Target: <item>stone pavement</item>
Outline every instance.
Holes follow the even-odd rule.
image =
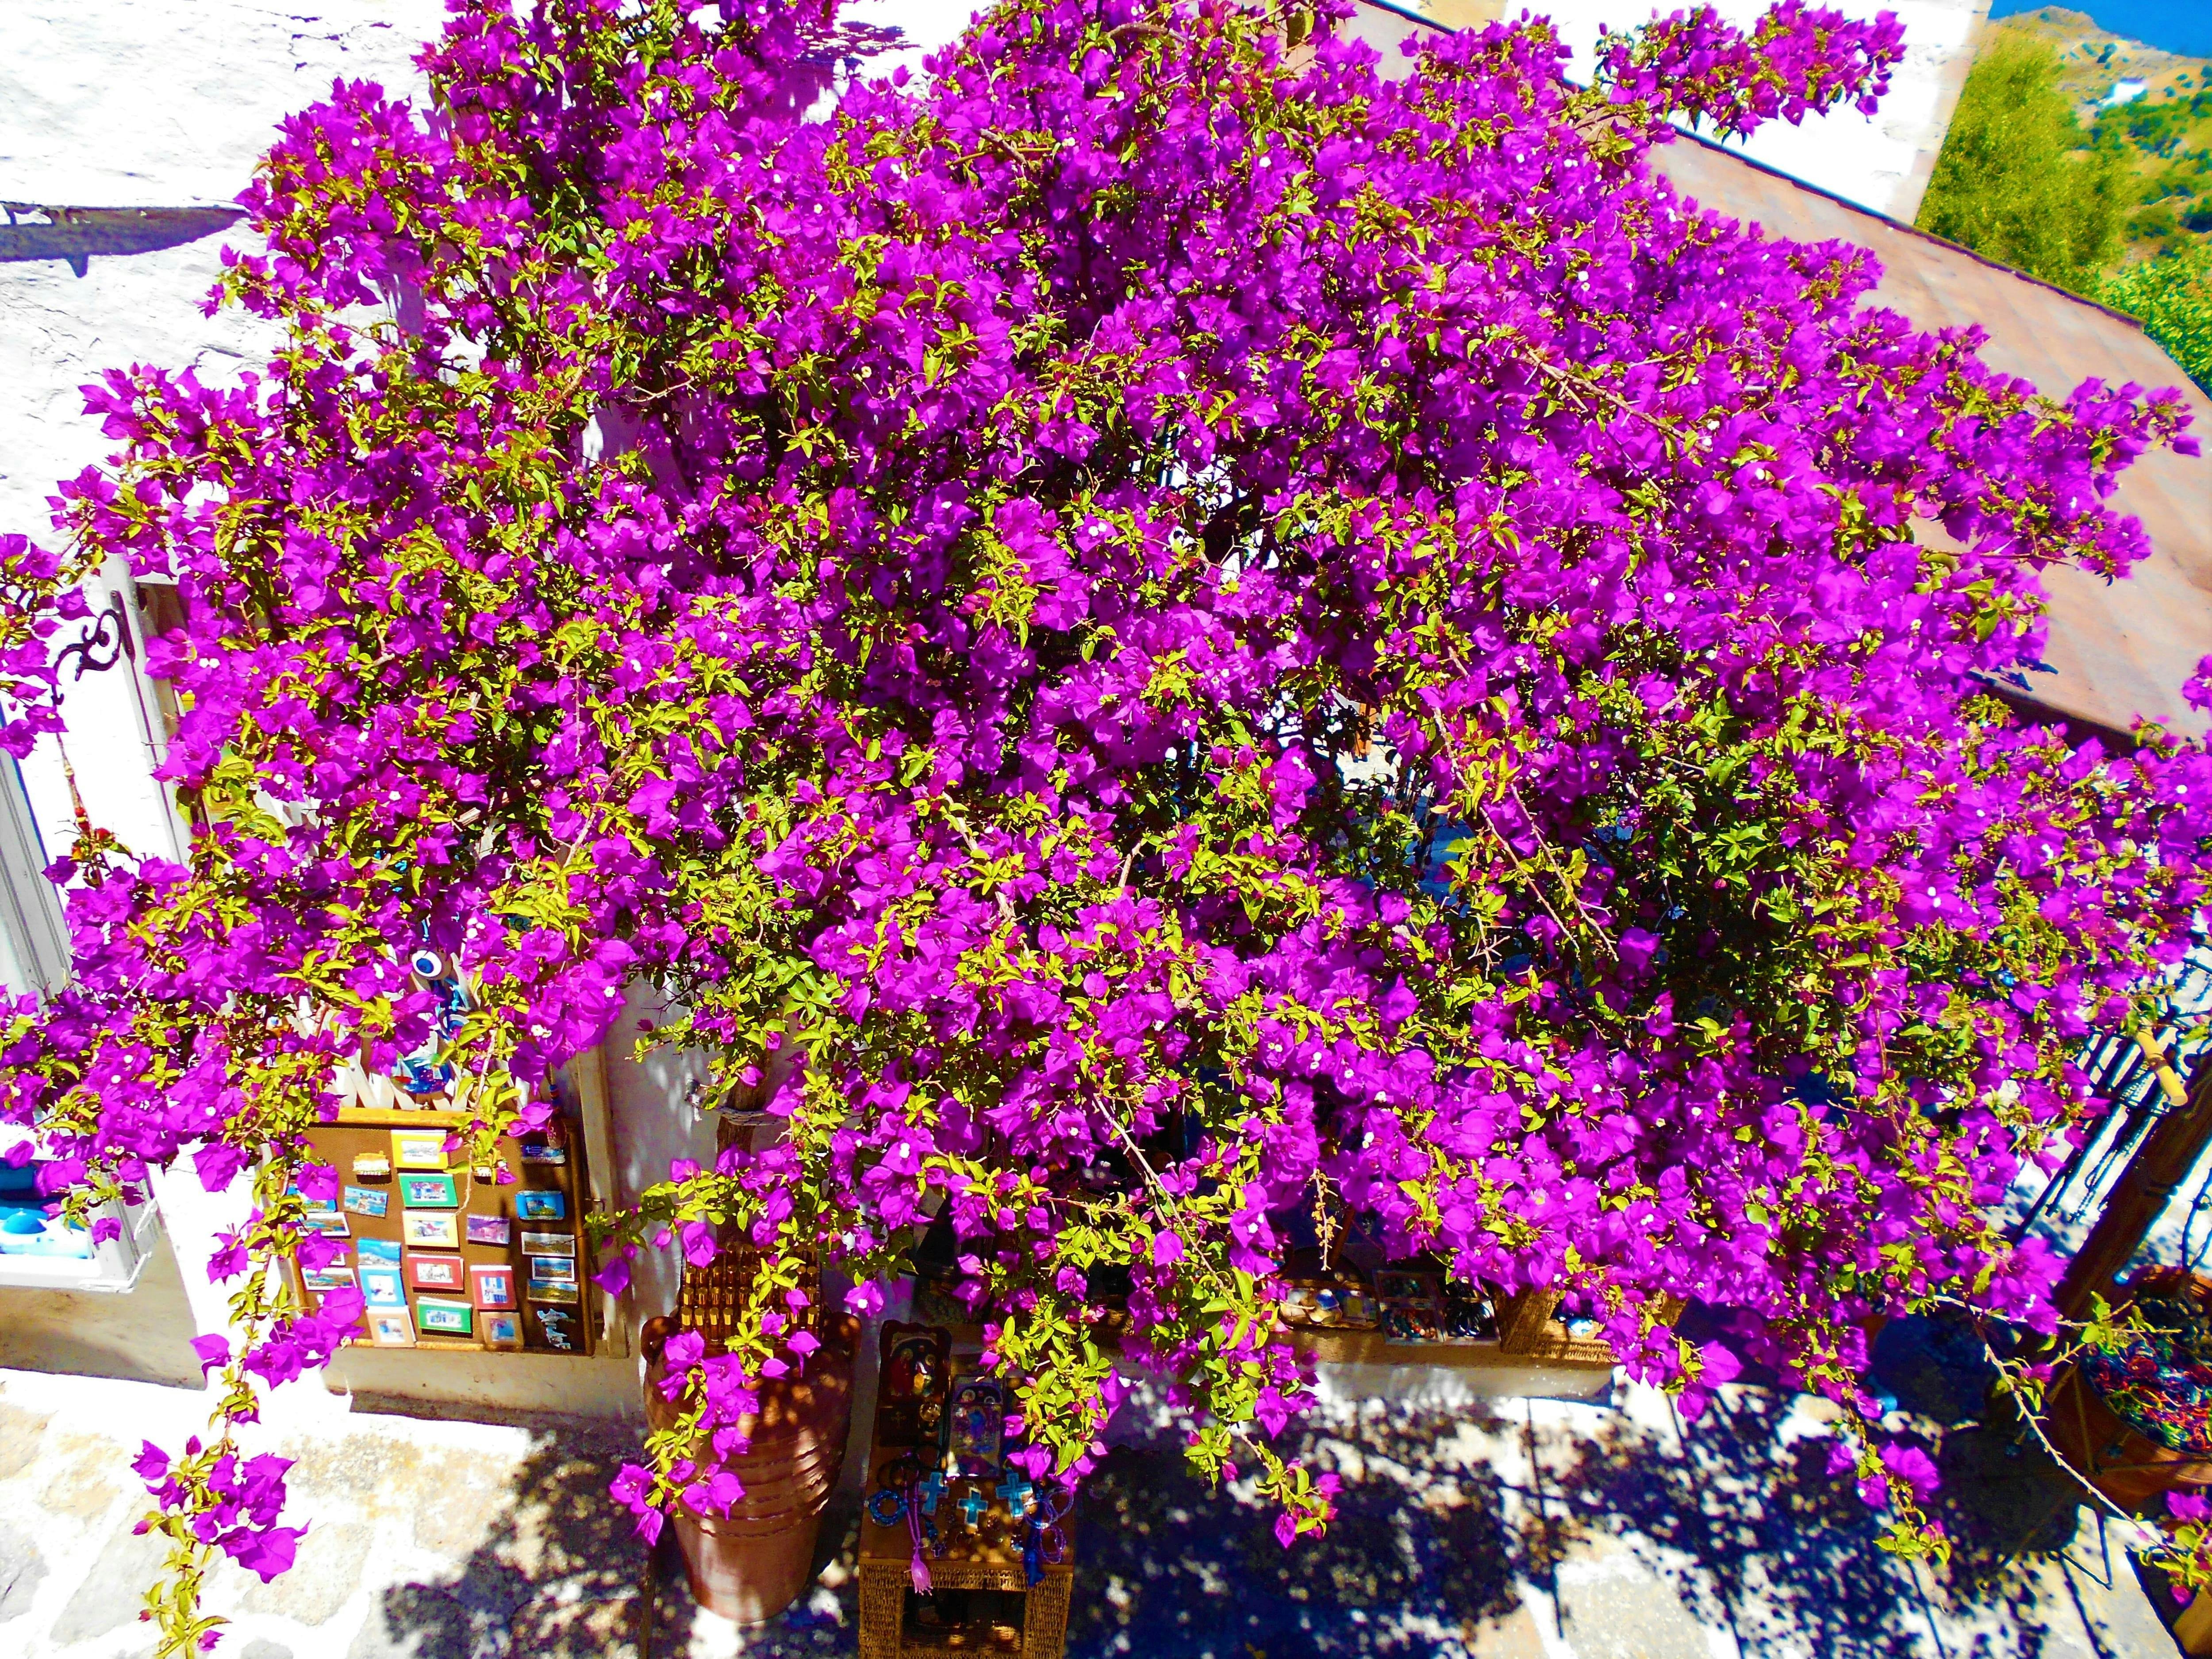
[[[1192,1479],[1164,1432],[1115,1447],[1085,1492],[1070,1655],[1154,1659],[1291,1659],[1308,1654],[1492,1659],[2165,1659],[2175,1650],[2113,1536],[1970,1429],[1943,1438],[1941,1456],[1955,1492],[1944,1517],[1963,1546],[1953,1570],[1911,1569],[1876,1550],[1869,1512],[1826,1473],[1825,1428],[1806,1402],[1742,1388],[1685,1432],[1661,1398],[1629,1389],[1620,1410],[1553,1401],[1495,1401],[1446,1412],[1340,1401],[1322,1407],[1301,1435],[1309,1455],[1344,1479],[1340,1518],[1326,1540],[1282,1552],[1258,1510]],[[253,1659],[636,1659],[647,1558],[605,1491],[633,1432],[618,1423],[472,1424],[353,1413],[305,1431],[270,1428],[265,1443],[294,1456],[296,1514],[313,1520],[296,1569],[269,1586],[227,1568],[213,1577],[210,1602],[235,1618],[222,1650]],[[125,1465],[142,1437],[175,1445],[204,1419],[198,1393],[141,1382],[0,1370],[0,1654],[34,1659],[143,1659],[154,1643],[135,1613],[160,1553],[130,1530],[143,1500]],[[852,1654],[855,1650],[851,1494],[825,1526],[824,1570],[811,1595],[771,1626],[744,1632],[695,1607],[673,1571],[655,1599],[653,1659]],[[2024,1529],[2033,1551],[2005,1564]]]

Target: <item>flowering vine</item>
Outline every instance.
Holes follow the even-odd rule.
[[[641,1249],[755,1252],[748,1310],[727,1353],[670,1345],[684,1416],[617,1486],[650,1530],[670,1503],[726,1508],[736,1482],[686,1461],[702,1431],[727,1450],[761,1381],[806,1361],[814,1263],[838,1267],[868,1313],[923,1222],[946,1213],[1032,1478],[1079,1481],[1136,1370],[1187,1407],[1200,1468],[1254,1468],[1289,1540],[1326,1523],[1327,1487],[1269,1447],[1305,1385],[1279,1315],[1288,1218],[1324,1195],[1382,1246],[1506,1293],[1550,1286],[1691,1410],[1749,1357],[1861,1410],[1866,1320],[1939,1295],[2038,1322],[2054,1265],[1991,1213],[2023,1160],[2060,1158],[2090,1106],[2071,1057],[2087,1033],[2137,1024],[2202,907],[2212,769],[2194,743],[2075,744],[1991,695],[2039,654],[2046,565],[2125,575],[2144,538],[2102,504],[2134,455],[2185,437],[2178,398],[2092,381],[2056,399],[1870,303],[1875,260],[1692,211],[1646,161],[1679,113],[1733,131],[1878,97],[1901,50],[1898,28],[1786,3],[1746,35],[1698,11],[1611,44],[1595,88],[1572,86],[1542,21],[1435,38],[1401,78],[1318,11],[1202,0],[1007,0],[913,79],[847,73],[867,44],[816,3],[456,0],[420,109],[356,82],[289,122],[245,199],[264,245],[228,259],[222,297],[285,325],[283,350],[234,386],[140,367],[91,392],[117,455],[62,489],[58,555],[11,538],[0,630],[15,753],[60,726],[46,643],[79,579],[111,553],[177,590],[186,623],[149,650],[183,712],[166,769],[194,829],[185,866],[88,834],[68,860],[78,981],[9,1029],[0,1100],[46,1139],[57,1198],[82,1206],[189,1152],[213,1186],[256,1169],[224,1414],[329,1352],[358,1310],[299,1307],[263,1267],[305,1247],[306,1141],[345,1065],[388,1070],[439,1030],[393,941],[422,939],[468,972],[472,1006],[446,1037],[477,1146],[545,1120],[550,1070],[612,1031],[626,981],[653,981],[682,1012],[641,1039],[705,1052],[714,1100],[763,1106],[784,1128],[592,1219],[609,1291]],[[274,1523],[270,1480],[149,1468],[186,1557]],[[1852,1466],[1911,1529],[1918,1467],[1869,1443]],[[212,1634],[186,1579],[158,1607],[171,1654]],[[1716,1310],[1723,1334],[1695,1344],[1665,1328],[1663,1297]]]

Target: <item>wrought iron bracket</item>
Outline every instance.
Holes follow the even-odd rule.
[[[63,663],[76,659],[73,683],[82,679],[88,672],[104,672],[127,657],[135,660],[136,649],[125,603],[120,593],[111,593],[107,605],[85,627],[80,638],[62,647],[55,655],[54,665],[58,675]]]

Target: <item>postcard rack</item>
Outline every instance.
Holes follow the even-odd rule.
[[[342,1107],[337,1121],[307,1133],[313,1157],[336,1170],[341,1188],[334,1203],[311,1212],[310,1223],[341,1248],[337,1259],[310,1272],[290,1263],[295,1285],[311,1301],[344,1284],[358,1286],[367,1304],[367,1330],[353,1343],[368,1346],[589,1355],[595,1338],[581,1212],[586,1192],[584,1139],[574,1120],[556,1115],[543,1130],[501,1138],[487,1162],[471,1164],[465,1152],[446,1152],[445,1141],[469,1121],[461,1112]]]

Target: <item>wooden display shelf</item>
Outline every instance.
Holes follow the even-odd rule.
[[[589,1279],[588,1243],[582,1223],[586,1195],[586,1138],[574,1118],[558,1115],[544,1132],[501,1136],[492,1154],[492,1165],[504,1164],[515,1179],[506,1184],[477,1178],[470,1162],[448,1164],[458,1206],[434,1212],[453,1217],[455,1243],[417,1247],[405,1242],[402,1182],[409,1176],[441,1172],[399,1168],[393,1133],[453,1131],[475,1120],[473,1113],[447,1109],[341,1106],[334,1121],[313,1127],[304,1136],[315,1159],[335,1169],[341,1188],[339,1205],[349,1231],[335,1238],[344,1252],[335,1266],[352,1269],[356,1285],[362,1267],[358,1245],[367,1238],[398,1246],[412,1342],[377,1342],[367,1333],[349,1340],[347,1346],[395,1352],[417,1352],[540,1354],[587,1358],[596,1347],[595,1288]],[[500,1309],[472,1308],[470,1334],[422,1328],[420,1297],[451,1303],[474,1303],[472,1268],[505,1268],[510,1276],[512,1304]],[[521,1249],[525,1232],[565,1234],[575,1269],[574,1301],[545,1300],[530,1296],[532,1257]],[[413,1284],[407,1264],[421,1256],[456,1261],[460,1282],[457,1287],[432,1289]],[[514,1195],[535,1191],[562,1194],[562,1217],[522,1217]],[[470,1216],[501,1218],[508,1223],[506,1244],[473,1242],[465,1234]],[[344,1188],[382,1193],[386,1208],[380,1216],[347,1206]],[[524,1139],[534,1142],[557,1139],[564,1156],[560,1164],[524,1159]],[[513,1319],[517,1340],[495,1343],[486,1331],[487,1317]],[[356,1158],[382,1154],[391,1167],[380,1176],[363,1176],[354,1170]],[[295,1262],[286,1266],[304,1297],[314,1297]],[[366,1316],[372,1321],[393,1310],[372,1306]]]

